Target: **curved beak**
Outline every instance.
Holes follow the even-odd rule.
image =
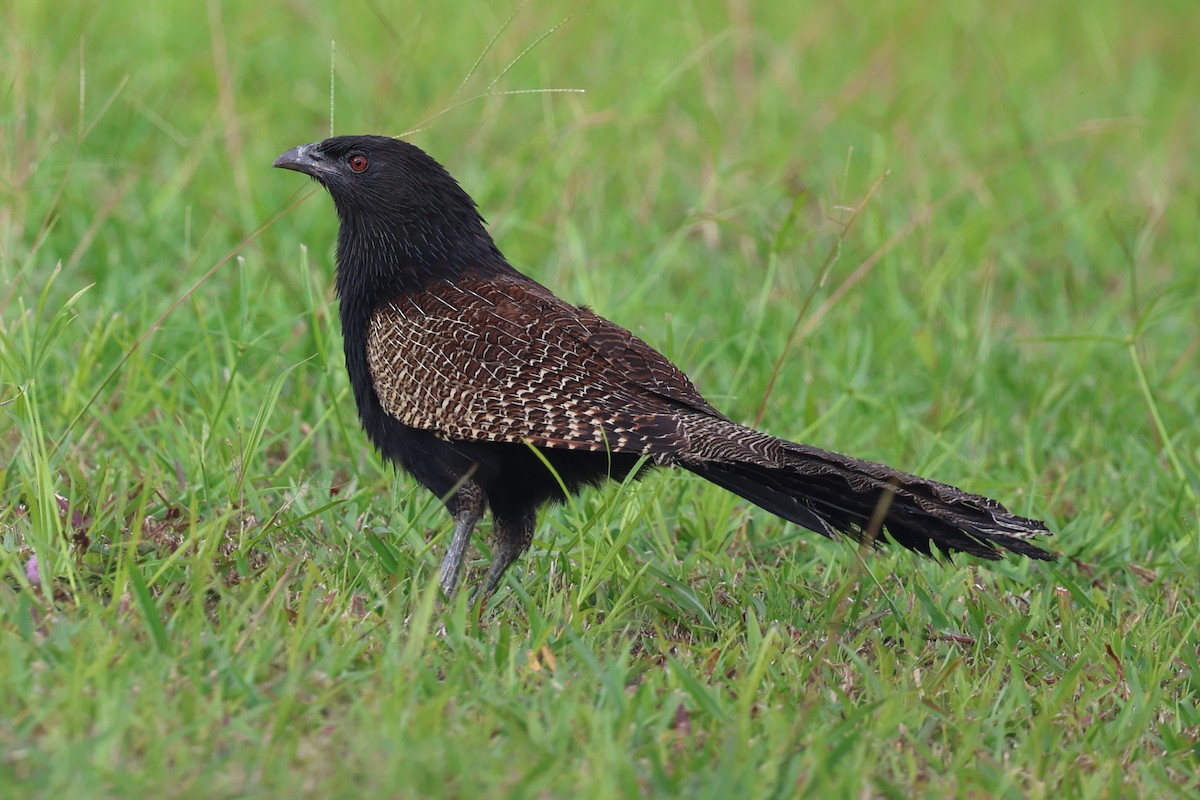
[[[317,143],[310,143],[293,148],[280,155],[273,163],[272,167],[294,170],[308,175],[315,178],[319,178],[321,174],[332,172],[330,167],[316,146]]]

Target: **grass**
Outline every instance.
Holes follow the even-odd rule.
[[[1197,790],[1200,767],[1200,581],[1200,475],[1195,152],[1199,93],[1192,4],[891,3],[872,10],[757,2],[492,6],[390,2],[326,8],[307,0],[255,9],[98,4],[78,14],[22,0],[5,5],[0,94],[0,706],[0,783],[9,797],[844,796],[1157,797]],[[330,281],[335,219],[328,199],[268,165],[282,150],[329,133],[332,42],[335,131],[414,133],[474,194],[511,261],[568,299],[593,306],[661,348],[728,414],[785,436],[894,464],[994,496],[1052,525],[1060,563],[936,564],[891,551],[867,556],[784,524],[697,480],[676,473],[591,493],[543,515],[534,546],[483,615],[435,606],[436,567],[450,530],[444,511],[367,448],[347,389]],[[496,95],[550,87],[587,92]]]

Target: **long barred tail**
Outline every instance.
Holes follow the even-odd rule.
[[[783,440],[727,422],[722,447],[699,447],[707,452],[704,459],[682,458],[679,465],[787,520],[832,538],[840,533],[861,541],[868,532],[879,535],[881,526],[899,545],[924,554],[963,552],[992,560],[1001,558],[1000,548],[1039,560],[1054,560],[1056,556],[1029,541],[1035,536],[1050,535],[1044,522],[1015,515],[995,500],[877,464]],[[733,427],[739,436],[729,437]]]

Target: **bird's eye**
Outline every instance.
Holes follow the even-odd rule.
[[[355,172],[358,173],[365,171],[368,165],[368,161],[366,157],[360,154],[352,155],[348,160],[349,167]]]

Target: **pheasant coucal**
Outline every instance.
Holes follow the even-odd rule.
[[[471,532],[489,507],[493,517],[494,558],[486,577],[484,596],[494,591],[508,567],[531,543],[538,508],[606,478],[623,479],[641,463],[685,468],[785,519],[827,536],[875,537],[881,525],[899,545],[925,554],[963,552],[989,559],[1001,558],[997,547],[1044,561],[1055,557],[1029,540],[1048,531],[1043,522],[1014,515],[997,501],[880,465],[780,439],[735,423],[710,405],[676,366],[630,332],[583,307],[572,306],[511,266],[492,240],[473,200],[437,161],[409,142],[382,136],[341,136],[287,150],[273,165],[309,174],[330,192],[339,218],[336,278],[347,367],[362,424],[374,444],[444,502],[456,524],[440,574],[441,588],[450,597],[458,585]]]

